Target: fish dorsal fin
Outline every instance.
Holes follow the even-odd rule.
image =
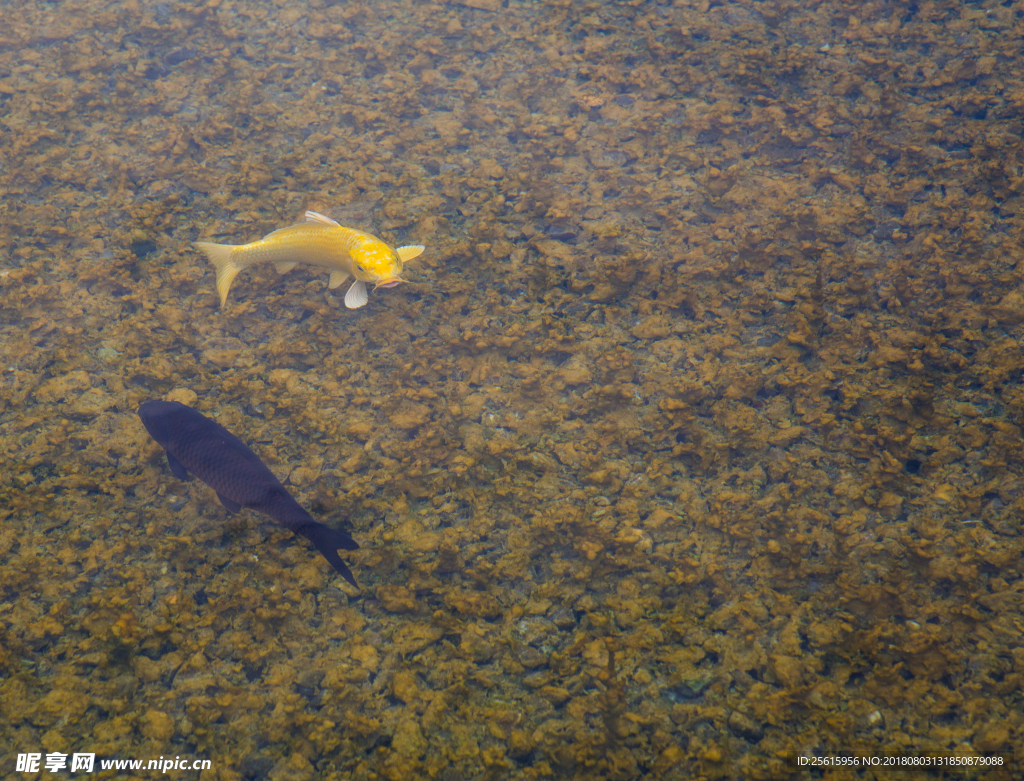
[[[345,271],[336,269],[331,272],[329,283],[329,289],[334,289],[341,285],[349,277],[349,273]]]
[[[284,274],[292,270],[298,264],[295,262],[279,262],[274,264],[275,268],[279,274]]]
[[[366,304],[368,300],[365,283],[360,280],[356,280],[347,292],[344,301],[346,307],[350,309],[360,308]]]
[[[411,260],[419,256],[425,250],[425,246],[421,245],[409,245],[396,248],[396,252],[403,263]]]
[[[312,211],[306,211],[304,215],[305,219],[304,222],[313,222],[325,225],[334,226],[339,226],[339,223],[328,217],[319,213]]]

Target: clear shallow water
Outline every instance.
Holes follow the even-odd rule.
[[[193,756],[212,760],[211,777],[789,777],[801,756],[957,753],[1002,758],[1012,778],[1018,723],[1020,325],[1024,316],[1014,265],[1020,253],[1019,10],[999,5],[937,4],[899,16],[882,6],[510,4],[341,4],[303,9],[230,2],[205,6],[33,5],[7,16],[0,37],[0,460],[0,598],[4,772],[15,775],[17,753],[94,752],[100,757]],[[177,482],[134,415],[140,402],[170,394],[201,409],[249,442],[319,520],[348,529],[364,548],[348,558],[363,590],[346,587],[310,547],[249,512],[229,519],[205,486]],[[307,207],[396,243],[427,244],[403,287],[374,293],[364,310],[346,311],[315,269],[243,273],[222,313],[196,238],[243,243],[296,220]]]

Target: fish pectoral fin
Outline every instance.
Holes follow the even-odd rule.
[[[350,309],[359,308],[365,305],[368,300],[365,282],[361,280],[356,280],[346,293],[344,300],[345,306]]]
[[[280,274],[284,274],[290,271],[296,267],[297,262],[278,262],[274,264],[276,271]]]
[[[334,270],[331,274],[329,282],[329,289],[335,289],[349,278],[349,273],[341,270]]]
[[[229,513],[234,514],[241,510],[241,505],[237,502],[219,493],[217,493],[218,498],[221,503]]]
[[[173,475],[178,479],[182,481],[190,481],[191,477],[185,467],[168,451],[166,455],[169,466]]]
[[[425,245],[408,245],[396,248],[396,252],[403,263],[407,262],[417,257],[425,251]]]
[[[325,225],[336,226],[340,225],[336,221],[319,213],[312,211],[306,211],[304,214],[304,222],[313,222]]]
[[[340,574],[352,585],[358,589],[357,582],[349,569],[337,553],[338,549],[353,550],[358,549],[359,545],[346,533],[315,522],[295,526],[294,531],[307,538],[333,567]]]

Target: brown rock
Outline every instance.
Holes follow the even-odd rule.
[[[389,418],[391,424],[397,428],[405,430],[412,429],[422,425],[430,419],[430,408],[424,405],[418,404],[411,404],[393,414]]]
[[[1019,291],[1012,291],[1001,299],[991,310],[993,316],[1001,323],[1015,325],[1024,322],[1024,295]]]
[[[801,684],[803,676],[803,665],[797,658],[779,654],[773,654],[771,660],[776,676],[783,685],[789,688],[793,688]]]
[[[445,604],[450,608],[462,614],[476,617],[489,618],[497,617],[501,612],[501,607],[497,600],[491,595],[479,592],[465,591],[452,591],[445,595]]]
[[[560,706],[566,702],[572,697],[570,693],[565,687],[547,686],[542,686],[539,691],[540,695],[556,706]]]
[[[398,699],[407,704],[411,703],[419,699],[419,688],[416,682],[416,677],[414,673],[406,670],[400,670],[395,673],[391,684],[392,694]]]
[[[175,724],[173,719],[167,714],[161,711],[154,710],[150,710],[142,717],[140,730],[144,736],[156,740],[165,741],[170,739],[174,735],[175,729]]]
[[[51,403],[64,400],[77,391],[83,391],[91,388],[91,381],[89,375],[83,371],[76,371],[54,377],[42,383],[35,391],[35,400],[41,403]]]
[[[975,736],[972,742],[974,748],[981,754],[992,754],[1005,750],[1010,739],[1010,732],[1005,724],[989,724],[984,726]]]
[[[409,718],[399,723],[392,739],[391,748],[401,756],[410,757],[419,756],[426,751],[427,743],[415,719]]]
[[[405,613],[415,611],[418,607],[415,594],[405,587],[401,586],[379,586],[376,593],[377,598],[385,610],[395,613]]]

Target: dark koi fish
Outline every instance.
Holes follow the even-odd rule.
[[[138,414],[153,439],[165,449],[172,475],[183,481],[191,480],[190,472],[216,491],[220,502],[232,514],[245,507],[269,516],[282,525],[307,538],[337,571],[354,586],[358,587],[352,573],[337,553],[338,549],[353,550],[360,547],[348,534],[317,522],[299,505],[259,457],[239,439],[215,421],[180,403],[171,401],[148,401],[140,406]]]

